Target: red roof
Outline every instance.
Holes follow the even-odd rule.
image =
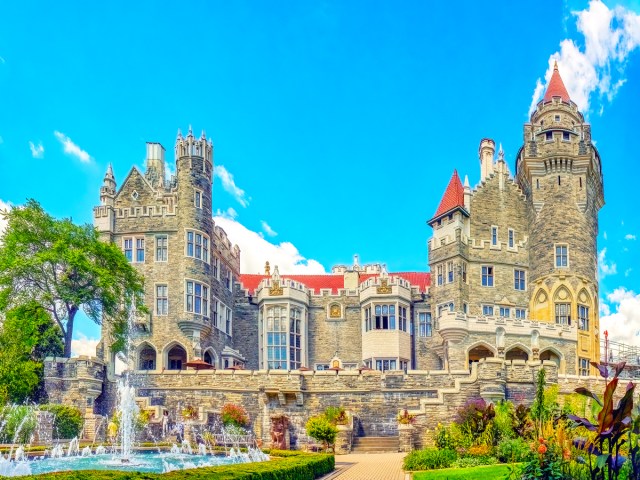
[[[339,289],[344,289],[344,276],[341,274],[327,274],[323,275],[282,275],[282,279],[290,279],[302,284],[317,294],[322,289],[330,289],[332,294],[337,294]],[[426,292],[426,288],[430,285],[430,274],[425,272],[399,272],[397,273],[389,273],[389,276],[398,276],[411,283],[412,286],[418,287],[421,292]],[[250,294],[254,294],[261,281],[270,277],[266,275],[256,274],[240,274],[240,281],[243,288],[247,290]],[[379,276],[379,274],[360,274],[359,280],[360,284],[369,278]]]
[[[543,100],[545,102],[550,102],[553,97],[561,97],[561,101],[569,103],[570,99],[568,92],[566,89],[558,70],[557,61],[554,65],[554,70],[549,83],[545,94]]]
[[[434,215],[434,218],[452,210],[457,207],[464,207],[464,190],[462,184],[458,175],[457,170],[454,170],[453,174],[441,201],[439,206]]]

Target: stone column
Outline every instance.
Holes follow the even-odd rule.
[[[51,445],[52,441],[54,416],[51,412],[44,411],[36,411],[36,428],[34,432],[33,443],[36,444],[42,444]]]
[[[399,443],[399,447],[401,452],[410,452],[414,450],[414,435],[415,427],[410,424],[398,424]]]
[[[346,454],[350,453],[352,448],[353,438],[353,427],[352,423],[347,425],[336,425],[338,432],[336,438],[334,451],[336,455]]]

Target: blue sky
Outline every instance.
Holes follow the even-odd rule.
[[[254,274],[264,261],[253,250],[269,251],[284,271],[328,271],[334,264],[351,262],[353,254],[359,254],[361,262],[385,262],[391,271],[426,270],[427,221],[433,213],[455,167],[475,185],[479,179],[478,144],[484,136],[502,143],[511,171],[534,92],[542,90],[552,59],[557,58],[570,95],[585,109],[603,160],[606,205],[600,214],[601,298],[606,316],[621,335],[640,328],[640,271],[640,221],[637,214],[637,183],[640,176],[636,123],[640,100],[640,2],[556,1],[482,3],[343,1],[315,2],[176,2],[2,2],[0,15],[0,203],[18,205],[31,196],[56,216],[71,216],[76,222],[89,222],[106,166],[111,162],[119,182],[133,165],[143,166],[146,141],[160,141],[167,149],[170,163],[177,128],[205,130],[215,143],[216,182],[214,186],[214,208],[220,210],[219,222],[242,248],[247,271]],[[97,328],[83,324],[78,334],[96,338]]]

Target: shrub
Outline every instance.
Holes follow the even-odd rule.
[[[492,455],[493,448],[489,445],[475,445],[468,448],[466,452],[466,456],[475,457],[486,457]]]
[[[408,470],[425,470],[445,468],[450,467],[457,458],[457,454],[454,450],[448,449],[427,448],[422,450],[416,450],[410,453],[405,457],[403,469]]]
[[[532,453],[530,446],[523,438],[517,438],[513,439],[504,439],[496,446],[496,455],[499,460],[504,463],[516,463],[528,461],[531,459]]]
[[[520,403],[515,409],[512,415],[512,428],[516,437],[531,439],[534,432],[534,425],[530,417],[530,410],[531,409]]]
[[[53,437],[57,439],[71,439],[80,435],[84,422],[82,414],[79,409],[68,405],[49,404],[45,405],[40,405],[40,410],[51,412],[54,416],[53,429]]]
[[[499,462],[495,457],[489,456],[478,456],[476,457],[466,457],[460,458],[453,462],[452,466],[458,468],[464,468],[481,466],[486,465],[493,465]]]
[[[435,442],[436,446],[442,449],[450,449],[454,450],[461,449],[466,449],[472,445],[472,440],[471,436],[462,431],[461,427],[457,423],[453,423],[447,427],[438,424],[436,431],[436,437]]]
[[[348,417],[344,408],[342,407],[338,407],[330,406],[325,409],[324,415],[327,420],[334,425],[344,425],[348,423]]]
[[[456,421],[460,426],[463,432],[468,434],[475,440],[482,435],[489,426],[495,416],[494,406],[490,404],[488,406],[484,399],[480,398],[467,400],[464,406],[458,410]]]
[[[0,430],[0,443],[29,443],[31,437],[36,427],[36,420],[33,408],[22,405],[20,406],[7,406],[0,409],[0,426],[4,426]]]
[[[333,445],[338,432],[337,428],[323,415],[310,417],[306,424],[306,431],[307,435],[321,442],[326,450],[331,445]]]
[[[221,410],[221,416],[224,426],[233,425],[240,427],[246,427],[249,423],[249,419],[246,410],[241,406],[233,404],[225,404]]]

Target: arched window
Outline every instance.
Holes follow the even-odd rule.
[[[176,345],[167,353],[167,369],[172,370],[182,370],[187,359],[187,355],[185,349],[178,345]]]
[[[138,359],[138,369],[143,370],[155,370],[156,366],[156,351],[150,345],[145,345],[140,351]]]

